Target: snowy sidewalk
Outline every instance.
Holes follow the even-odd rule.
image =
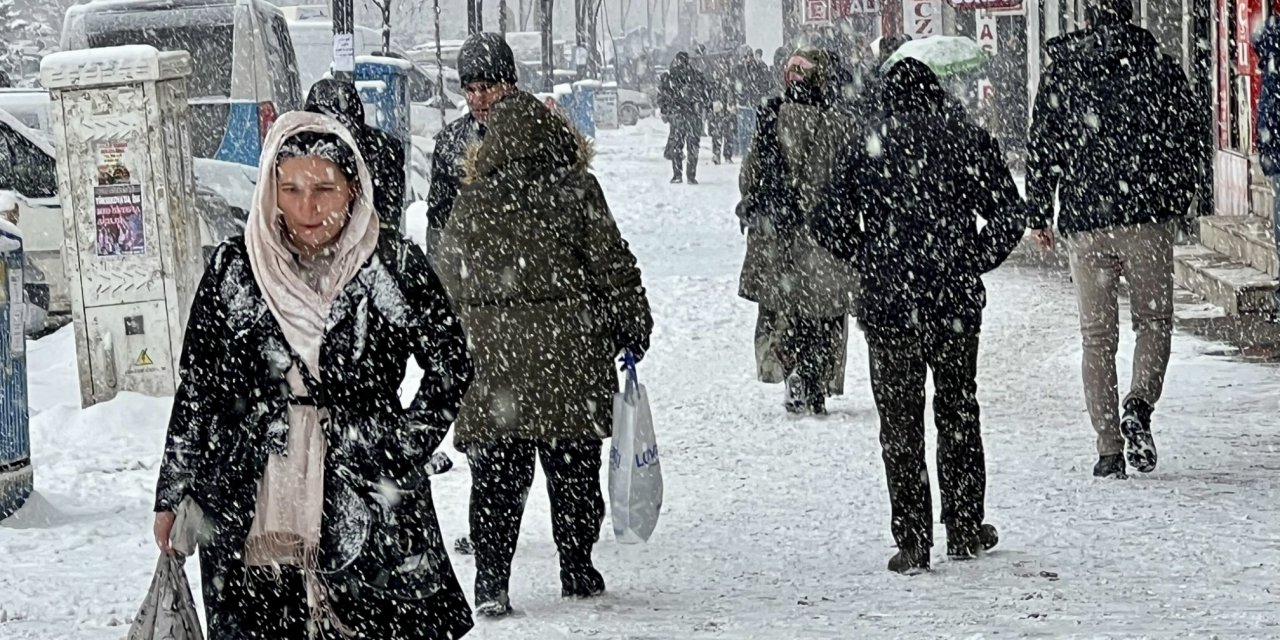
[[[939,524],[932,575],[905,578],[884,571],[893,549],[875,413],[867,380],[865,344],[856,332],[850,344],[849,395],[832,401],[830,419],[788,419],[781,408],[781,389],[755,383],[751,342],[755,308],[735,295],[744,242],[734,217],[737,166],[702,165],[700,186],[668,185],[669,165],[660,157],[666,134],[652,118],[636,128],[602,133],[596,167],[620,225],[642,262],[657,324],[652,351],[640,371],[652,394],[667,486],[666,508],[656,536],[645,548],[619,547],[607,528],[595,555],[610,587],[606,598],[585,602],[561,600],[545,492],[540,481],[532,493],[512,584],[516,618],[479,624],[469,638],[503,640],[578,638],[678,639],[691,638],[1189,637],[1280,638],[1280,393],[1278,369],[1206,356],[1213,345],[1179,334],[1165,396],[1154,420],[1161,467],[1153,474],[1121,482],[1091,479],[1095,456],[1080,385],[1080,346],[1072,290],[1061,273],[1009,266],[991,275],[979,381],[989,470],[988,515],[1001,530],[1002,544],[988,557],[968,564],[945,561]],[[67,329],[31,347],[37,499],[13,521],[0,527],[0,639],[119,639],[146,590],[155,559],[149,509],[170,401],[129,396],[85,412],[78,409],[73,339]],[[435,481],[436,502],[447,541],[465,533],[469,476],[464,457],[454,455],[459,467]],[[465,585],[474,575],[471,558],[453,557]]]

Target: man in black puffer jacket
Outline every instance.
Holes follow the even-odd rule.
[[[674,59],[669,72],[661,78],[658,106],[664,118],[671,125],[665,155],[672,163],[674,173],[671,183],[680,183],[687,177],[689,184],[698,184],[696,179],[699,145],[704,129],[703,117],[711,105],[711,89],[708,81],[702,73],[694,68],[686,52],[679,52]]]
[[[922,63],[909,59],[897,63],[883,78],[881,112],[866,131],[864,142],[845,158],[814,220],[814,237],[837,256],[852,262],[863,278],[858,316],[869,345],[872,386],[881,421],[881,439],[892,508],[892,531],[900,552],[889,562],[890,571],[909,573],[929,569],[933,521],[925,453],[925,379],[931,368],[935,386],[935,421],[938,431],[938,473],[942,499],[941,521],[946,525],[948,556],[970,559],[997,542],[996,528],[984,523],[985,469],[976,382],[979,336],[986,297],[981,275],[1002,264],[1022,235],[1024,207],[1011,174],[991,136],[970,122],[962,108],[946,94],[935,75]],[[976,226],[979,216],[988,222],[980,231]]]
[[[1193,196],[1207,184],[1204,171],[1210,156],[1208,131],[1197,115],[1188,83],[1177,61],[1160,53],[1154,35],[1130,23],[1134,12],[1129,0],[1090,0],[1087,28],[1049,41],[1047,48],[1052,59],[1038,94],[1031,131],[1027,183],[1031,214],[1028,224],[1043,247],[1052,248],[1055,194],[1059,205],[1058,227],[1065,240],[1077,289],[1085,362],[1083,369],[1086,402],[1097,437],[1096,477],[1126,477],[1125,448],[1130,465],[1145,473],[1154,470],[1157,458],[1149,419],[1160,396],[1170,355],[1173,309],[1173,247],[1176,219],[1187,215]],[[1119,340],[1117,293],[1121,274],[1128,281],[1136,339],[1133,380],[1121,417],[1115,360]]]

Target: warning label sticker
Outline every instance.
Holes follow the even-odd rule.
[[[135,366],[142,367],[155,365],[153,361],[148,354],[147,350],[143,349],[135,361]]]

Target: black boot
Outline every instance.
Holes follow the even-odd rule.
[[[988,551],[996,546],[999,541],[998,531],[993,525],[983,524],[976,531],[962,531],[957,527],[947,526],[947,553],[950,558],[958,560],[966,560],[976,558],[981,551]]]
[[[784,381],[786,395],[784,405],[786,412],[795,415],[803,414],[806,409],[807,404],[805,394],[806,390],[799,374],[794,372],[786,377]]]
[[[592,598],[603,594],[606,589],[603,577],[595,568],[589,565],[569,569],[561,568],[562,597],[569,598]]]
[[[494,594],[487,594],[484,596],[477,595],[475,610],[475,614],[482,617],[491,618],[501,618],[510,615],[513,611],[510,603],[508,594],[504,591]]]
[[[686,180],[688,184],[697,186],[698,182],[696,178],[697,171],[697,167],[695,163],[690,163],[686,169]]]
[[[889,571],[905,575],[915,575],[930,571],[930,549],[899,549],[897,554],[890,559],[888,566]]]
[[[1093,472],[1094,477],[1100,478],[1123,479],[1127,479],[1126,468],[1123,454],[1115,454],[1113,455],[1101,456],[1095,466]]]
[[[474,548],[470,536],[468,535],[456,539],[454,547],[456,553],[463,555],[474,555]]]
[[[1157,464],[1157,453],[1151,430],[1151,416],[1154,408],[1145,401],[1135,397],[1131,397],[1124,402],[1124,413],[1122,417],[1120,427],[1126,443],[1126,455],[1128,464],[1143,473],[1149,473],[1155,469]]]
[[[682,168],[680,162],[673,161],[673,176],[670,182],[673,184],[678,184],[683,182],[682,173]]]

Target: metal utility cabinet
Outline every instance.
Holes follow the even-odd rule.
[[[33,490],[33,470],[30,458],[30,444],[23,291],[24,262],[22,233],[4,220],[0,220],[0,521],[8,518],[20,509]]]
[[[154,395],[170,395],[176,391],[182,336],[203,265],[199,222],[193,204],[194,185],[188,125],[186,77],[192,72],[187,52],[160,52],[146,45],[58,53],[43,59],[42,82],[52,95],[52,126],[57,154],[58,184],[64,220],[63,258],[72,298],[82,403],[87,406],[113,398],[121,390]]]

